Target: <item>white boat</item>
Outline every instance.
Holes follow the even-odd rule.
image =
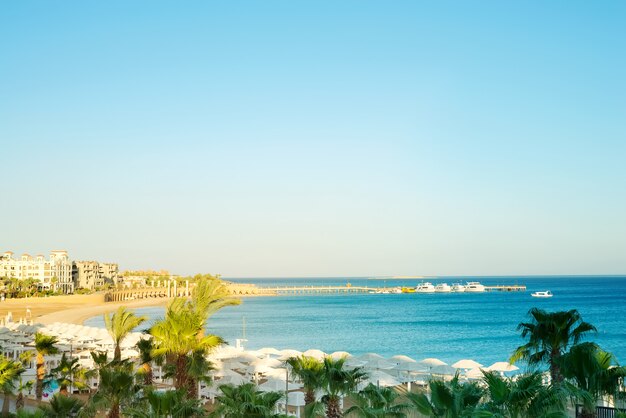
[[[543,298],[549,298],[553,296],[553,294],[549,290],[547,291],[538,291],[531,294],[532,297]]]
[[[465,287],[465,291],[468,292],[484,292],[486,287],[478,282],[467,282],[467,284]]]
[[[457,292],[459,293],[464,292],[466,291],[466,287],[463,285],[459,283],[455,283],[452,287],[452,292]]]
[[[452,288],[446,283],[441,283],[435,286],[435,292],[438,293],[448,293],[452,291]]]
[[[402,293],[402,289],[399,287],[397,287],[392,289],[392,293],[396,294],[400,294]]]
[[[434,293],[435,291],[435,287],[429,282],[424,282],[415,287],[415,292],[418,293]]]

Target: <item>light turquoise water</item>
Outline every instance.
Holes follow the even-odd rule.
[[[517,324],[526,319],[527,310],[535,306],[550,310],[578,309],[586,320],[597,326],[599,332],[593,339],[626,363],[626,276],[615,277],[585,277],[479,278],[483,284],[511,284],[517,281],[528,286],[528,292],[513,293],[493,292],[478,294],[423,294],[292,296],[246,298],[240,306],[226,308],[211,318],[208,329],[212,333],[220,335],[231,343],[242,336],[242,322],[245,317],[246,326],[247,348],[254,349],[268,346],[303,350],[316,347],[326,352],[347,351],[356,354],[375,352],[385,356],[404,354],[415,358],[436,357],[450,363],[462,358],[472,358],[484,364],[505,360],[522,341],[516,328]],[[323,285],[346,284],[346,279],[265,279],[240,281],[261,285],[285,284],[290,285],[302,283]],[[356,286],[414,285],[421,280],[382,281],[350,278],[349,282]],[[163,316],[163,308],[145,308],[136,310],[154,319]],[[537,290],[550,290],[556,295],[550,299],[531,298],[530,293]],[[103,326],[102,317],[87,320],[86,325]],[[459,278],[431,279],[433,283],[444,281],[450,284]]]

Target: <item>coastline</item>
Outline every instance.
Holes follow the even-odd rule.
[[[70,323],[82,325],[89,318],[111,312],[122,306],[133,308],[156,306],[165,306],[170,299],[165,298],[143,299],[119,302],[110,302],[104,303],[104,294],[92,294],[90,295],[69,295],[38,298],[8,299],[0,303],[0,318],[5,318],[10,311],[14,322],[19,322],[20,319],[31,320],[35,323],[47,325],[57,322]]]

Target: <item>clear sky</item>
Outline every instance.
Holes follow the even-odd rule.
[[[601,274],[626,274],[626,1],[214,1],[0,1],[0,172],[3,185],[0,200],[0,250],[35,253],[67,248],[72,258],[119,262],[122,268],[168,269],[179,274],[211,272],[229,276],[295,276]]]

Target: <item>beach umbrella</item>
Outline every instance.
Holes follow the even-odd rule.
[[[274,370],[274,368],[267,365],[261,364],[257,364],[259,365],[251,365],[247,367],[245,369],[247,373],[254,374],[264,374],[270,372]]]
[[[390,369],[397,365],[388,361],[383,358],[384,359],[378,359],[372,360],[367,362],[364,366],[367,369],[372,369],[381,370]]]
[[[497,362],[486,368],[486,370],[491,371],[497,371],[502,373],[515,371],[520,369],[518,367],[511,364],[507,362]]]
[[[427,372],[429,369],[429,367],[425,365],[416,362],[414,363],[400,363],[393,367],[394,370],[402,371],[407,372]]]
[[[377,370],[368,374],[368,376],[360,385],[362,389],[370,383],[378,386],[385,387],[399,386],[402,383],[396,379],[392,376],[387,373]]]
[[[479,368],[483,366],[483,365],[473,360],[469,359],[464,359],[458,361],[453,364],[452,363],[452,367],[459,369],[470,369]]]
[[[361,367],[367,364],[367,362],[363,360],[361,360],[355,357],[351,357],[347,359],[346,358],[344,365],[348,367],[353,367],[353,368],[357,367]]]
[[[320,350],[316,349],[310,349],[302,353],[303,356],[311,357],[316,359],[318,360],[322,360],[326,357],[326,353]]]
[[[237,356],[232,359],[236,361],[243,363],[250,363],[260,358],[249,352],[244,351]]]
[[[258,386],[258,389],[263,392],[283,392],[287,389],[288,390],[294,390],[301,389],[302,385],[291,383],[287,383],[283,380],[273,379],[269,379],[262,384]]]
[[[430,369],[430,373],[432,374],[441,375],[453,375],[458,371],[454,368],[446,364],[442,365],[435,366]]]
[[[272,379],[285,381],[287,377],[287,369],[285,368],[277,368],[272,370],[265,373],[263,374],[268,378],[272,378]],[[292,377],[290,372],[289,374],[291,378]]]
[[[379,360],[384,359],[384,357],[376,353],[365,353],[365,354],[358,356],[357,359],[360,360],[368,362],[370,362],[374,360]]]
[[[243,351],[232,346],[224,346],[217,348],[211,355],[212,358],[221,359],[233,358],[240,354]]]
[[[410,363],[417,363],[417,361],[405,355],[396,355],[388,359],[392,362],[397,363],[395,364]]]
[[[447,365],[447,363],[435,358],[427,358],[418,362],[419,363],[431,368],[437,366],[443,365]]]
[[[229,384],[234,386],[238,386],[242,384],[250,382],[249,381],[249,380],[240,375],[228,375],[216,382],[219,385],[225,384]]]
[[[297,357],[302,355],[302,352],[299,351],[294,349],[285,349],[280,351],[280,355],[279,360],[285,361],[286,360],[292,357]]]
[[[468,379],[481,379],[484,375],[481,369],[479,368],[473,368],[465,372],[464,376]]]
[[[215,370],[210,373],[214,377],[218,377],[237,376],[235,375],[242,376],[236,372],[232,370],[226,369],[222,369],[218,370]]]
[[[264,347],[266,348],[262,348],[259,350],[258,351],[266,355],[281,355],[281,351],[277,350],[276,348],[270,347]]]
[[[245,370],[248,366],[243,364],[243,363],[230,359],[222,362],[222,369],[229,370]]]
[[[337,360],[341,358],[345,358],[346,359],[352,357],[352,356],[349,352],[343,351],[336,351],[328,356],[334,360]]]
[[[267,366],[273,368],[279,367],[283,365],[283,362],[282,362],[277,359],[273,358],[266,357],[264,358],[257,359],[250,363],[251,366],[262,366],[260,365]]]

